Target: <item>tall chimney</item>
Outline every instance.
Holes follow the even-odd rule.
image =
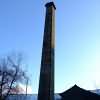
[[[45,5],[46,9],[45,25],[44,32],[43,44],[42,53],[41,63],[40,76],[39,85],[38,96],[38,100],[54,100],[54,57],[55,41],[55,10],[56,8],[53,2],[50,2]]]

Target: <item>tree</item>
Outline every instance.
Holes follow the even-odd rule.
[[[9,93],[10,95],[15,88],[16,91],[16,87],[18,86],[19,83],[25,84],[23,83],[25,79],[27,76],[26,77],[26,72],[23,70],[21,69],[24,67],[22,63],[22,57],[19,55],[14,58],[12,56],[8,56],[0,60],[0,100],[6,100],[9,95]]]

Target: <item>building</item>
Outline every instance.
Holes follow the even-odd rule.
[[[74,86],[62,93],[60,93],[60,95],[62,99],[60,100],[100,100],[100,95],[99,95],[95,93],[93,93],[87,90],[81,88],[76,85],[74,85]]]

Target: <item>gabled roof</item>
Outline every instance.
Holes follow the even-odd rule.
[[[83,89],[76,85],[73,86],[73,87],[67,90],[62,93],[60,93],[60,95],[62,98],[62,100],[100,100],[100,96],[87,90]]]

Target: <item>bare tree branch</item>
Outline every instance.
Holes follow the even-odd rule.
[[[12,90],[16,89],[16,85],[17,86],[20,81],[21,83],[24,79],[28,79],[27,75],[26,75],[25,71],[22,70],[22,59],[21,55],[17,57],[17,61],[16,59],[12,59],[12,57],[11,56],[7,56],[7,58],[5,58],[2,60],[0,60],[0,100],[6,100],[6,99],[9,95],[10,93],[11,95],[11,90]]]

